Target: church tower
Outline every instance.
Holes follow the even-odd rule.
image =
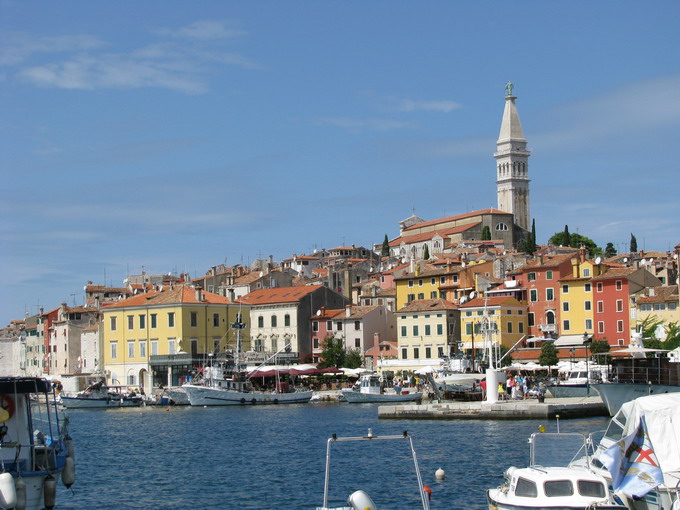
[[[513,93],[513,83],[507,83],[505,91],[505,105],[499,138],[497,142],[497,150],[494,154],[497,168],[497,191],[498,209],[513,214],[515,224],[525,230],[530,230],[529,185],[530,180],[528,176],[528,160],[530,153],[526,148],[527,142],[524,137],[515,102],[516,97]]]

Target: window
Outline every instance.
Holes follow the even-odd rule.
[[[407,326],[401,326],[401,335],[402,337],[406,337],[407,335]]]
[[[430,293],[430,297],[431,299],[435,299],[437,298],[437,294],[438,294],[436,290],[435,291],[431,291]]]
[[[168,341],[168,354],[173,355],[171,354],[175,354],[175,338],[169,338]]]
[[[117,357],[117,343],[115,340],[113,343],[112,341],[110,345],[111,347],[111,357],[112,359],[116,359]]]
[[[586,311],[590,311],[592,308],[592,304],[590,300],[588,300],[584,302],[584,306]]]
[[[535,272],[531,272],[529,273],[528,274],[528,281],[535,281],[536,279],[536,274]]]
[[[437,324],[436,331],[437,331],[437,335],[443,335],[443,325],[441,324]]]
[[[603,283],[601,282],[597,282],[596,287],[597,292],[599,293],[603,292]]]
[[[402,359],[408,359],[407,348],[402,348]]]
[[[343,329],[343,323],[341,322],[336,322],[336,327],[337,331],[342,331]]]
[[[500,222],[502,223],[497,223],[496,227],[495,228],[496,231],[508,231],[508,226],[504,223]]]
[[[551,481],[546,481],[544,484],[544,491],[546,496],[551,497],[560,497],[569,496],[573,495],[573,488],[572,484],[570,480],[555,480]]]
[[[150,323],[152,329],[155,329],[157,326],[157,314],[151,314],[151,318]]]
[[[428,323],[428,325],[425,325],[425,334],[426,336],[430,336],[431,334],[431,327]]]
[[[597,313],[604,313],[604,301],[600,300],[598,301],[597,302]]]
[[[151,355],[158,355],[158,340],[154,339],[152,339],[151,342]]]
[[[134,341],[129,341],[128,344],[128,358],[134,358],[134,351],[135,353],[134,345]]]
[[[578,480],[577,483],[578,491],[580,495],[588,497],[603,498],[606,496],[606,489],[604,484],[600,482],[584,480]]]
[[[552,270],[548,270],[547,272],[546,270],[546,280],[552,280],[553,278],[553,272]]]
[[[520,497],[526,497],[537,498],[537,487],[535,482],[519,477],[517,483],[515,490],[515,494]]]
[[[616,311],[619,312],[623,312],[623,300],[620,299],[616,301]]]
[[[669,302],[668,305],[668,309],[672,311],[677,309],[678,303],[673,302]]]
[[[421,287],[423,286],[423,279],[419,279],[418,282],[418,286]]]
[[[175,323],[175,314],[174,312],[170,312],[166,315],[168,315],[168,327],[174,327]]]
[[[262,316],[258,316],[257,323],[258,321],[258,328],[263,328],[264,326],[264,317]]]
[[[409,303],[415,300],[415,294],[408,294],[407,296],[407,300]]]
[[[459,276],[456,274],[452,276],[452,279],[453,283],[458,283],[459,279]]]
[[[524,333],[524,324],[525,323],[521,322],[519,323],[518,324],[518,331],[520,334]]]
[[[507,325],[507,333],[513,333],[513,324],[512,322],[508,322]]]
[[[622,290],[623,286],[623,284],[622,280],[616,280],[616,290],[618,291]]]
[[[598,321],[598,333],[602,333],[601,334],[605,332],[605,328],[604,321]]]
[[[585,329],[588,330],[592,330],[592,319],[585,319]]]
[[[563,284],[562,287],[562,293],[565,294],[569,293],[569,285],[567,284]]]
[[[219,327],[219,313],[213,313],[213,327]]]
[[[431,357],[431,347],[426,347],[425,350],[425,355],[426,359],[430,359]]]
[[[563,330],[565,331],[569,331],[570,329],[570,321],[568,320],[563,320]]]
[[[409,288],[413,288],[414,284],[414,281],[412,280],[408,280],[408,286]]]
[[[440,284],[446,284],[446,278],[447,277],[444,276],[440,277]]]
[[[418,300],[423,300],[424,298],[424,293],[418,293]]]
[[[530,326],[530,327],[535,325],[535,317],[533,312],[529,312],[527,315],[528,321],[528,326]]]
[[[319,331],[319,321],[313,321],[312,324],[312,331],[317,332]]]
[[[538,293],[537,289],[531,289],[530,292],[530,301],[533,302],[537,302],[538,300]]]
[[[471,335],[473,332],[473,324],[469,322],[467,323],[466,324],[466,333],[467,335]]]
[[[146,327],[145,321],[146,317],[145,315],[141,314],[139,316],[139,328],[141,329],[145,329]]]
[[[111,331],[116,331],[116,317],[110,317],[110,327]]]
[[[361,346],[361,342],[360,338],[355,338],[355,348],[360,348]]]
[[[591,272],[590,268],[583,268],[582,273],[583,277],[590,277],[591,273]]]
[[[140,358],[145,359],[146,357],[146,345],[147,347],[146,341],[142,340],[139,345],[139,354]]]
[[[554,289],[552,288],[547,288],[546,291],[546,300],[549,301],[553,301],[554,299]]]
[[[432,286],[436,285],[436,278],[432,277],[434,278],[431,278],[431,285],[434,285]]]
[[[313,347],[316,349],[320,348],[319,347],[319,340],[318,338],[314,338],[313,343]]]
[[[419,332],[419,328],[418,325],[413,325],[412,329],[413,333],[413,336],[418,336]]]
[[[414,347],[413,351],[414,353],[414,359],[420,359],[419,352],[419,347]]]
[[[290,316],[289,314],[285,314],[284,317],[284,326],[290,326],[291,324]]]
[[[361,322],[359,321],[354,321],[354,329],[356,330],[360,330],[361,328]]]
[[[591,283],[586,283],[584,286],[584,291],[587,292],[591,292],[592,288]]]
[[[190,326],[193,327],[197,327],[197,321],[198,323],[197,316],[197,312],[190,312]]]
[[[617,332],[620,333],[624,331],[624,321],[622,320],[617,320]]]
[[[270,325],[273,329],[273,327],[277,327],[277,317],[276,315],[272,315],[270,318]]]
[[[130,330],[134,329],[134,316],[132,315],[128,315],[127,318],[128,325],[128,329]]]
[[[569,302],[563,302],[563,307],[562,305],[563,311],[564,312],[569,312]]]

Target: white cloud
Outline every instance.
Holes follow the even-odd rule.
[[[248,34],[245,30],[229,27],[227,26],[227,22],[211,20],[195,21],[188,25],[175,30],[167,29],[161,29],[157,31],[159,34],[168,35],[175,37],[192,39],[197,40],[214,40],[237,37]]]
[[[6,35],[0,50],[0,65],[17,65],[38,54],[49,53],[78,52],[89,51],[101,48],[108,44],[92,35],[82,34],[56,36],[34,37],[28,34],[15,32]]]
[[[352,131],[388,131],[397,129],[412,128],[416,126],[409,122],[400,121],[389,119],[357,119],[342,117],[329,117],[325,118],[314,119],[312,123],[316,125],[327,126],[333,126],[343,128]]]
[[[426,111],[430,111],[448,113],[461,107],[461,104],[448,100],[417,100],[402,98],[391,98],[390,100],[393,104],[392,109],[403,112]]]

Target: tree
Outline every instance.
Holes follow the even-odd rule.
[[[636,237],[631,233],[630,246],[629,252],[637,252],[638,250]]]
[[[589,348],[590,352],[594,357],[598,364],[606,364],[607,360],[604,354],[610,351],[610,347],[609,343],[605,340],[593,340]]]
[[[568,225],[565,225],[564,232],[563,231],[562,245],[565,246],[572,246],[571,241],[571,237],[569,232]]]
[[[613,257],[617,255],[617,251],[612,242],[608,242],[605,248],[604,252],[604,256],[605,258],[609,258]]]
[[[491,240],[491,232],[489,226],[484,226],[482,230],[481,239],[482,240]]]
[[[385,234],[384,240],[382,245],[381,254],[382,257],[389,257],[390,253],[389,243],[387,234]]]
[[[328,334],[324,339],[322,343],[322,351],[320,354],[321,361],[317,364],[319,368],[340,367],[344,365],[346,354],[344,347],[342,338],[335,338],[333,334]]]
[[[543,341],[541,348],[541,353],[538,360],[539,364],[545,366],[551,367],[558,364],[559,359],[557,355],[557,349],[555,346],[553,341]]]
[[[343,366],[347,368],[359,368],[364,366],[364,359],[362,354],[359,349],[350,349],[346,354],[345,360]]]
[[[429,248],[427,244],[426,244],[424,248],[424,252],[423,257],[424,260],[429,260],[430,256],[429,252]]]
[[[548,240],[549,244],[553,245],[570,246],[568,247],[579,248],[583,245],[591,256],[602,255],[602,249],[591,239],[577,233],[573,234],[569,234],[569,243],[564,243],[565,233],[563,232],[557,232]]]
[[[510,349],[506,346],[501,344],[499,355],[500,353],[500,358],[503,358],[501,362],[500,365],[502,367],[510,366],[511,365],[513,361],[512,354],[509,355],[504,358],[502,357],[506,355],[506,354],[509,350]]]

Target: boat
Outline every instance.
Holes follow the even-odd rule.
[[[471,390],[484,379],[484,374],[472,372],[472,364],[470,360],[462,358],[443,358],[441,364],[441,369],[434,376],[434,380],[438,390],[441,392],[462,392]]]
[[[113,387],[107,386],[104,379],[101,379],[97,382],[89,385],[87,388],[72,395],[60,394],[60,400],[61,404],[68,409],[120,408],[121,407],[138,407],[143,405],[144,401],[143,397],[134,393],[124,393],[125,387]]]
[[[2,470],[0,477],[0,508],[22,508],[27,510],[52,509],[56,503],[56,485],[59,479],[69,488],[75,481],[75,466],[72,441],[68,433],[68,421],[59,410],[51,383],[45,379],[33,377],[1,377],[0,382],[0,451]]]
[[[585,397],[596,393],[592,389],[592,385],[603,382],[603,377],[606,372],[606,367],[601,367],[598,365],[588,366],[584,363],[578,363],[557,371],[562,373],[564,378],[547,385],[547,389],[553,397],[557,398],[578,397]]]
[[[680,392],[645,396],[623,404],[611,421],[599,444],[591,462],[592,466],[608,479],[616,493],[631,510],[675,510],[680,508]]]
[[[298,391],[286,382],[279,380],[277,370],[273,374],[276,378],[276,384],[272,391],[263,391],[255,389],[251,381],[252,375],[248,373],[242,362],[241,331],[245,326],[239,313],[232,327],[237,333],[237,346],[234,355],[234,364],[230,377],[226,370],[221,366],[210,363],[203,368],[202,381],[195,381],[182,385],[182,389],[186,394],[190,404],[194,406],[260,405],[273,404],[291,404],[308,403],[313,395],[313,391]],[[287,345],[264,362],[262,366],[282,352],[291,347]],[[252,373],[258,373],[257,369]]]
[[[583,510],[588,509],[627,510],[624,505],[616,501],[608,486],[607,479],[589,468],[587,463],[580,462],[584,457],[588,458],[588,444],[586,436],[576,433],[534,433],[530,438],[530,461],[528,467],[520,468],[512,466],[504,472],[504,483],[498,487],[487,491],[487,499],[490,510]]]
[[[387,403],[416,401],[422,399],[422,392],[414,392],[402,391],[400,387],[392,393],[384,392],[381,385],[380,376],[376,374],[363,374],[355,385],[350,389],[345,389],[341,390],[341,395],[347,402],[354,403]]]
[[[356,490],[349,495],[346,506],[336,507],[329,507],[329,502],[332,446],[336,443],[345,442],[364,442],[387,441],[407,441],[413,461],[417,483],[417,487],[418,493],[423,510],[429,510],[429,505],[430,489],[423,483],[412,438],[405,430],[402,435],[384,436],[373,435],[373,431],[370,427],[366,436],[358,437],[337,437],[335,433],[327,441],[325,472],[323,503],[321,507],[316,507],[316,510],[376,510],[378,508],[372,498],[363,490]],[[404,457],[398,456],[400,462]]]

